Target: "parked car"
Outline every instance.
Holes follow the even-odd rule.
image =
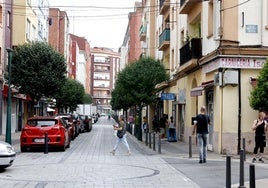
[[[69,131],[69,135],[72,141],[73,140],[74,140],[77,135],[76,126],[73,120],[73,118],[71,114],[58,114],[56,115],[62,118],[67,122]]]
[[[37,117],[32,117],[28,119],[24,127],[21,132],[20,140],[20,144],[21,152],[24,152],[34,147],[44,147],[45,141],[45,134],[47,134],[48,142],[48,147],[56,147],[63,151],[65,151],[66,148],[70,147],[70,140],[68,130],[68,125],[61,117],[57,116],[56,117],[50,116],[35,116]]]
[[[79,122],[80,126],[80,133],[86,132],[90,132],[92,129],[92,121],[90,116],[84,115],[79,114],[77,118],[77,122]]]
[[[96,114],[94,114],[91,116],[93,121],[91,122],[96,123],[98,120],[98,115]]]
[[[9,144],[3,141],[0,141],[0,169],[4,169],[12,165],[15,159],[16,155],[16,153],[13,147]]]

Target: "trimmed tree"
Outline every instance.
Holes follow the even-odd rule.
[[[53,98],[57,92],[59,92],[66,79],[66,64],[63,55],[54,50],[51,46],[46,43],[42,42],[34,42],[32,43],[26,43],[22,45],[18,45],[14,50],[12,58],[11,77],[11,84],[18,88],[19,92],[30,96],[33,102],[38,102],[41,97],[49,97]]]
[[[137,61],[127,66],[118,76],[114,91],[112,93],[112,99],[111,104],[114,110],[123,109],[127,109],[133,106],[137,106],[139,111],[139,118],[137,128],[137,136],[140,141],[142,132],[141,127],[140,129],[142,119],[141,114],[142,108],[147,105],[152,104],[156,99],[156,93],[159,91],[154,87],[159,83],[164,81],[168,81],[169,78],[163,65],[159,60],[156,60],[150,57],[143,57]]]
[[[268,63],[266,63],[263,68],[260,72],[259,77],[258,75],[258,80],[256,88],[251,92],[249,99],[250,106],[255,110],[262,111],[268,111]]]
[[[56,92],[55,98],[57,102],[56,105],[60,112],[63,112],[63,109],[66,113],[69,110],[71,112],[75,111],[77,107],[78,104],[82,104],[84,99],[85,94],[83,85],[79,82],[73,79],[67,79],[66,81],[57,94]]]

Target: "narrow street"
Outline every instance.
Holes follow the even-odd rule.
[[[93,125],[92,131],[88,133],[82,133],[71,143],[71,147],[64,152],[50,151],[47,155],[40,151],[33,151],[20,154],[18,142],[14,145],[18,152],[15,163],[4,171],[0,173],[0,187],[5,188],[14,187],[18,188],[25,187],[29,188],[72,187],[144,187],[153,188],[164,187],[171,188],[175,187],[190,188],[200,187],[207,188],[220,188],[225,187],[226,168],[225,157],[211,153],[208,154],[208,163],[199,165],[196,150],[194,150],[193,157],[189,158],[185,146],[177,142],[171,143],[161,140],[162,150],[161,154],[151,149],[131,135],[127,136],[128,141],[131,148],[131,155],[129,156],[124,145],[120,145],[115,155],[110,154],[116,140],[112,126],[114,120],[108,120],[107,117],[101,117],[97,123]],[[268,163],[263,164],[257,163],[256,170],[257,187],[268,186],[263,179],[268,178]],[[232,158],[232,181],[233,187],[238,187],[239,179],[239,161],[237,157]],[[245,164],[245,184],[248,184],[248,167],[250,163],[250,158]]]

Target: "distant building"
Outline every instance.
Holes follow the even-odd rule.
[[[111,102],[111,93],[115,83],[117,73],[120,71],[120,54],[116,52],[114,52],[110,49],[109,48],[105,48],[93,47],[95,48],[91,48],[91,59],[94,70],[93,73],[93,105],[97,105],[97,111],[101,113],[109,113],[111,109],[110,100]]]
[[[69,47],[68,49],[70,54],[68,60],[67,67],[68,73],[68,77],[76,80],[80,82],[84,87],[87,94],[92,95],[93,92],[92,87],[92,69],[90,53],[90,45],[88,41],[83,37],[81,37],[71,34],[69,34]]]

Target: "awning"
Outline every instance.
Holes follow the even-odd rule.
[[[209,87],[210,87],[214,85],[214,80],[206,82],[202,82],[202,85],[196,87],[191,89],[190,93],[191,95],[191,97],[200,96],[202,95],[202,91]]]

